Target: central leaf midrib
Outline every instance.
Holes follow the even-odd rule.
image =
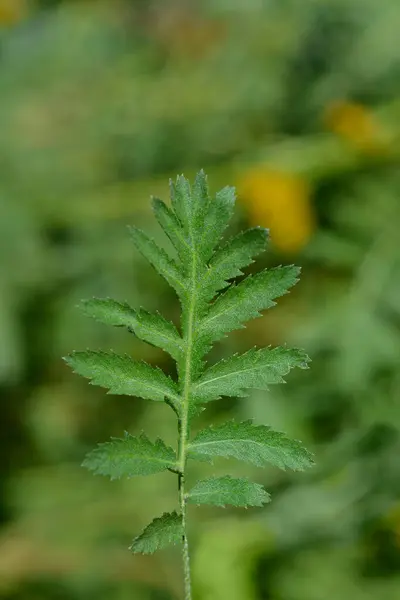
[[[185,373],[183,387],[183,398],[180,447],[178,461],[181,472],[184,473],[185,468],[186,454],[189,401],[191,389],[191,369],[193,345],[193,333],[197,291],[196,270],[197,259],[191,221],[189,219],[189,234],[191,241],[192,257],[190,290],[191,295],[190,300],[188,316],[188,321],[186,339],[187,343],[186,348]]]
[[[225,438],[220,440],[215,440],[204,442],[200,442],[189,444],[189,448],[191,449],[200,447],[213,445],[220,444],[230,443],[234,442],[235,444],[240,443],[244,443],[253,445],[260,446],[266,449],[270,448],[271,449],[281,449],[285,452],[284,447],[280,446],[272,446],[262,442],[261,441],[251,440],[247,438]]]
[[[199,388],[203,386],[225,378],[238,375],[243,373],[247,373],[252,371],[261,370],[267,368],[272,369],[274,368],[270,365],[264,365],[260,366],[252,367],[245,369],[243,369],[224,374],[214,378],[200,381],[196,386],[196,388]]]
[[[217,496],[217,497],[222,495],[223,493],[227,493],[227,490],[219,491],[220,490],[202,491],[199,492],[195,490],[193,492],[189,493],[189,498],[204,496],[210,497]]]
[[[145,461],[152,462],[156,462],[172,466],[176,465],[176,459],[169,460],[169,459],[154,456],[144,455],[139,455],[132,450],[132,455],[127,453],[123,456],[127,462],[132,460],[136,462]],[[118,459],[122,458],[119,454]],[[109,461],[112,462],[114,461]]]
[[[132,382],[140,385],[144,389],[153,390],[170,398],[174,400],[178,400],[179,398],[178,396],[173,393],[170,389],[166,387],[164,388],[161,386],[158,387],[149,383],[146,383],[142,382],[138,379],[136,379],[132,377],[133,378],[129,378],[127,382],[128,384]],[[116,379],[117,383],[120,383],[120,379]]]

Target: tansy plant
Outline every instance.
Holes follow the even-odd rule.
[[[187,504],[232,505],[238,507],[261,506],[271,499],[263,487],[246,479],[228,476],[207,478],[199,481],[190,489],[186,489],[186,474],[192,460],[211,460],[215,457],[232,457],[261,467],[268,464],[284,469],[302,470],[312,464],[312,456],[302,445],[265,425],[255,425],[250,421],[238,422],[230,421],[192,433],[192,423],[208,404],[224,396],[245,397],[249,388],[268,389],[268,385],[283,382],[283,378],[293,367],[306,368],[309,360],[302,349],[282,347],[253,348],[242,354],[236,354],[210,366],[205,359],[213,344],[232,331],[243,327],[247,320],[261,316],[261,311],[275,305],[275,299],[285,294],[298,281],[299,267],[288,266],[266,269],[244,278],[238,283],[233,280],[243,275],[242,270],[253,262],[253,257],[265,250],[268,232],[261,228],[252,228],[226,241],[221,240],[234,209],[235,191],[227,186],[210,199],[205,173],[199,172],[192,186],[182,175],[171,184],[171,208],[159,199],[152,199],[156,218],[173,246],[173,255],[169,255],[141,230],[132,227],[131,236],[137,249],[176,292],[181,304],[180,329],[159,314],[137,309],[111,299],[92,299],[82,302],[85,313],[106,324],[125,327],[139,338],[166,351],[177,363],[177,382],[158,368],[114,352],[92,351],[74,352],[65,359],[75,372],[90,379],[92,384],[107,388],[111,394],[124,394],[167,403],[176,414],[178,426],[178,442],[176,451],[159,439],[153,442],[143,433],[137,437],[129,433],[101,444],[86,456],[83,465],[95,473],[115,478],[148,475],[168,470],[178,478],[179,508],[154,519],[133,542],[130,548],[134,553],[151,553],[170,544],[182,542],[186,600],[191,600],[189,552],[187,533]]]

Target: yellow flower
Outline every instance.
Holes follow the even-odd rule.
[[[292,254],[300,251],[308,242],[314,230],[314,215],[310,201],[310,186],[304,179],[291,173],[268,170],[264,168],[256,168],[246,173],[238,185],[239,195],[246,207],[251,224],[264,226],[270,229],[271,242],[280,252]]]
[[[26,0],[0,0],[0,28],[3,27],[11,26],[18,22],[26,15],[27,11],[27,4]]]
[[[363,151],[368,152],[379,152],[385,148],[385,134],[382,126],[370,111],[363,105],[356,103],[344,101],[332,103],[327,109],[325,115],[325,122],[328,128]]]

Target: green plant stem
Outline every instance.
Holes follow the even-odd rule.
[[[179,421],[178,464],[179,472],[178,477],[179,501],[182,519],[183,533],[183,562],[184,578],[185,600],[192,600],[191,587],[191,580],[189,550],[186,523],[186,508],[185,485],[186,451],[188,432],[188,415],[190,388],[191,347],[191,343],[189,343],[187,351],[186,361],[185,375],[183,387],[182,410]],[[190,341],[191,336],[188,336]]]
[[[189,421],[188,417],[190,400],[191,386],[191,375],[195,316],[197,287],[196,286],[196,258],[194,252],[193,254],[191,273],[191,286],[190,301],[187,310],[187,318],[185,319],[184,334],[185,344],[184,375],[181,381],[182,397],[182,402],[179,423],[178,459],[179,477],[179,499],[182,518],[183,532],[183,562],[184,574],[185,600],[192,600],[191,587],[191,580],[189,550],[187,534],[186,519],[186,502],[184,486],[185,482],[186,456],[186,450],[188,437]]]
[[[186,508],[185,485],[186,442],[187,443],[188,426],[187,407],[186,408],[186,418],[179,419],[179,450],[178,454],[179,468],[178,480],[179,500],[180,508],[182,519],[183,535],[182,539],[183,547],[183,560],[184,580],[185,600],[192,600],[191,587],[190,561],[186,522]]]
[[[186,503],[184,483],[184,475],[179,473],[179,500],[182,518],[183,532],[183,560],[184,580],[185,600],[192,600],[191,587],[190,558],[189,555],[189,550],[186,526]]]

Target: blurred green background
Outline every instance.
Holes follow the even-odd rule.
[[[173,371],[167,356],[118,329],[112,330],[87,319],[74,307],[82,297],[108,296],[159,311],[175,321],[179,306],[172,292],[142,261],[128,239],[126,224],[141,225],[160,239],[148,206],[150,193],[166,198],[168,178],[182,172],[191,177],[201,166],[207,171],[213,192],[229,183],[238,187],[238,210],[232,231],[257,223],[271,228],[272,244],[263,266],[294,262],[303,266],[302,282],[264,317],[216,346],[213,359],[256,345],[289,343],[305,347],[313,359],[312,370],[291,376],[288,384],[240,401],[224,399],[207,410],[207,419],[254,418],[302,440],[316,453],[317,467],[304,475],[262,470],[227,461],[215,462],[214,473],[245,474],[264,484],[274,499],[266,508],[248,511],[195,508],[190,511],[194,585],[197,600],[392,600],[400,596],[400,166],[400,8],[398,0],[160,0],[58,1],[0,0],[0,390],[1,406],[0,597],[9,600],[170,600],[181,597],[180,550],[166,551],[152,557],[132,557],[127,548],[133,536],[155,516],[176,506],[176,481],[170,474],[118,482],[91,476],[78,466],[87,450],[110,436],[143,430],[174,443],[175,423],[169,407],[137,399],[109,396],[70,373],[60,358],[74,349],[95,348],[123,350]],[[202,465],[192,467],[193,478],[211,471]]]

